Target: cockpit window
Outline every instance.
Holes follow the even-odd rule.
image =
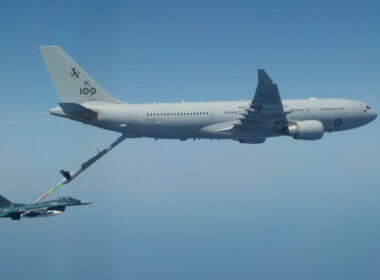
[[[65,201],[69,201],[73,199],[69,196],[67,197],[62,197],[58,200]]]
[[[371,110],[371,107],[367,105],[366,108],[367,110]]]

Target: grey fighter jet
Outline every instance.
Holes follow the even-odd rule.
[[[54,200],[31,204],[21,204],[13,203],[1,195],[0,196],[0,218],[10,218],[13,220],[20,220],[21,218],[25,218],[46,217],[61,214],[64,212],[67,206],[84,205],[90,204],[93,202],[88,202],[76,199],[69,197],[65,197]]]

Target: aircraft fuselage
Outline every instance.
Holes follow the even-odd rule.
[[[89,103],[86,107],[96,112],[98,116],[94,119],[88,119],[64,113],[60,107],[56,107],[50,110],[51,114],[76,120],[109,130],[126,133],[132,137],[145,137],[182,140],[203,138],[208,139],[235,139],[233,140],[271,137],[285,135],[281,132],[273,130],[268,124],[260,122],[252,124],[249,130],[238,130],[230,129],[240,121],[245,109],[250,106],[251,101],[224,101],[214,102],[192,102],[170,103],[136,104],[93,104]],[[295,123],[306,120],[317,120],[323,124],[325,132],[341,131],[358,127],[370,122],[378,116],[375,111],[362,102],[345,99],[321,99],[311,98],[309,99],[282,100],[283,109],[288,121]],[[265,110],[258,113],[266,115]],[[272,111],[267,114],[274,114]]]

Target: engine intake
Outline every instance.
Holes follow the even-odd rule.
[[[324,128],[323,124],[319,121],[315,120],[308,120],[304,121],[300,121],[291,125],[288,126],[287,132],[286,134],[293,137],[294,139],[309,140],[317,140],[322,138],[324,133]]]

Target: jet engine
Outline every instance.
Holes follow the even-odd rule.
[[[324,128],[323,124],[319,121],[315,120],[306,120],[304,121],[300,121],[293,124],[289,125],[287,129],[286,134],[293,137],[294,139],[311,140],[317,140],[323,138]]]

